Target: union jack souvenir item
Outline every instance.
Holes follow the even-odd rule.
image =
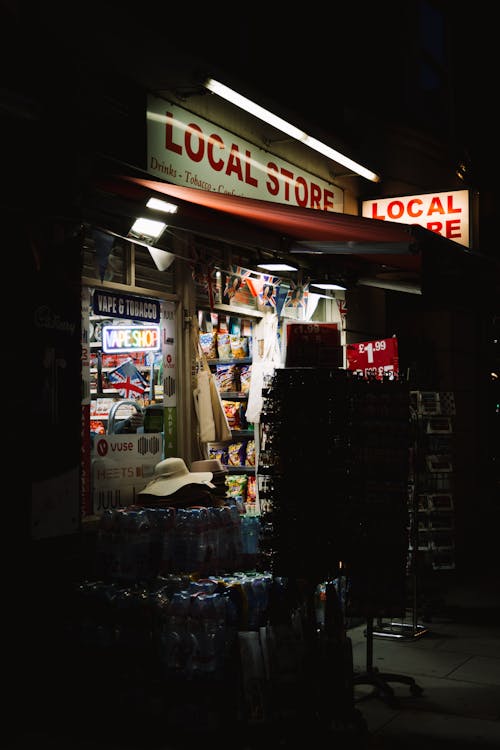
[[[119,394],[125,398],[140,398],[148,388],[148,383],[134,364],[132,360],[128,359],[123,364],[112,371],[108,375],[108,386],[117,390]]]

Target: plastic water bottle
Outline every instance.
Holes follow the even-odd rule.
[[[184,508],[176,510],[175,525],[173,539],[173,565],[175,570],[180,572],[189,570],[189,551],[188,547],[189,543],[189,510]]]
[[[173,593],[168,609],[168,626],[165,646],[167,667],[171,674],[181,679],[192,679],[194,672],[194,667],[198,651],[198,644],[192,626],[190,609],[191,605],[191,595],[185,591]]]

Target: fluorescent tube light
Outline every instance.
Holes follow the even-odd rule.
[[[210,78],[203,83],[207,89],[274,127],[284,133],[301,142],[339,164],[373,182],[380,182],[380,176],[332,148],[321,142],[255,103],[214,79]]]
[[[332,282],[311,282],[311,286],[326,290],[346,290],[346,287]]]

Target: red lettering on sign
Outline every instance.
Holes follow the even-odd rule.
[[[182,154],[182,147],[178,144],[174,143],[173,138],[173,116],[171,112],[166,112],[165,140],[165,148],[171,151],[180,155]]]
[[[462,237],[462,233],[460,227],[460,219],[456,219],[454,220],[446,220],[444,224],[440,221],[428,222],[426,228],[438,234],[442,234],[450,239]]]
[[[224,166],[224,162],[222,158],[216,159],[214,155],[214,148],[216,144],[221,150],[225,148],[224,142],[218,135],[212,134],[208,140],[207,147],[207,157],[210,165],[214,170],[218,172],[222,170]]]
[[[446,238],[454,238],[461,237],[460,224],[460,219],[454,220],[446,220]]]
[[[456,208],[453,207],[453,197],[454,196],[451,195],[447,196],[447,213],[461,213],[462,209],[460,207]]]
[[[258,186],[258,182],[256,178],[252,176],[250,172],[251,168],[251,152],[247,150],[245,153],[246,160],[245,161],[245,182],[250,185],[256,187]]]
[[[191,123],[186,127],[185,138],[185,146],[187,154],[191,160],[197,163],[202,161],[205,151],[205,142],[202,130],[196,125]],[[194,141],[196,149],[192,146]]]
[[[241,162],[238,147],[232,143],[230,155],[228,161],[225,172],[228,176],[235,172],[237,178],[241,181],[243,181],[243,174]]]
[[[414,208],[415,205],[422,206],[422,199],[411,199],[408,204],[407,210],[410,217],[415,218],[421,216],[423,212],[421,208]]]
[[[284,184],[284,189],[285,193],[284,197],[286,201],[290,201],[290,182],[293,182],[294,177],[293,173],[286,169],[282,167],[281,174],[285,177]]]
[[[390,202],[387,209],[387,213],[391,219],[400,219],[404,212],[404,204],[400,201],[395,201]]]
[[[295,199],[297,204],[302,207],[307,207],[308,201],[308,190],[306,181],[301,177],[297,177],[295,184]],[[302,188],[303,196],[300,196],[300,188]]]
[[[437,197],[433,197],[430,203],[429,209],[428,210],[427,215],[431,215],[434,213],[444,214],[445,212],[440,199]]]
[[[279,180],[277,176],[276,176],[279,172],[277,165],[271,162],[268,162],[267,167],[268,176],[269,178],[266,182],[266,187],[269,193],[274,196],[278,195],[279,191]]]
[[[321,208],[321,189],[316,183],[311,183],[310,192],[310,207],[318,209]]]
[[[225,172],[228,177],[232,177],[252,187],[258,188],[259,184],[258,178],[252,172],[254,165],[251,151],[240,152],[238,145],[233,143],[229,149],[221,136],[213,132],[207,137],[199,125],[192,122],[185,125],[177,120],[171,112],[166,112],[165,127],[165,149],[180,156],[184,154],[194,163],[201,163],[205,157],[210,168],[219,173]],[[281,194],[283,202],[294,202],[301,207],[309,207],[321,210],[334,210],[334,193],[313,182],[309,182],[307,176],[295,176],[293,172],[284,166],[280,167],[274,162],[268,162],[266,166],[267,175],[266,188],[269,194],[275,197]],[[184,130],[183,143],[174,141],[174,125]]]
[[[428,222],[426,226],[427,229],[436,233],[440,234],[443,228],[443,226],[442,222]]]
[[[334,194],[329,190],[325,190],[324,193],[324,197],[323,210],[329,210],[329,209],[333,210],[334,204]]]
[[[373,203],[372,208],[372,218],[380,220],[385,220],[385,218],[386,218],[384,214],[378,214],[378,212],[377,203]]]

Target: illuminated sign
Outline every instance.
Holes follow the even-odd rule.
[[[362,216],[399,223],[417,224],[429,230],[441,235],[466,247],[470,246],[469,233],[469,194],[467,190],[454,191],[405,196],[362,201]]]
[[[183,185],[208,191],[240,196],[326,211],[343,212],[343,190],[281,159],[207,120],[162,99],[149,96],[147,114],[147,145],[148,173],[174,184]]]
[[[149,323],[159,323],[160,319],[160,301],[144,297],[139,297],[107,290],[103,291],[96,290],[93,294],[93,311],[95,315],[126,319],[130,319],[134,321],[143,321]]]
[[[158,351],[160,348],[160,325],[142,326],[122,326],[108,325],[103,327],[102,339],[104,352],[109,353],[141,351]]]

